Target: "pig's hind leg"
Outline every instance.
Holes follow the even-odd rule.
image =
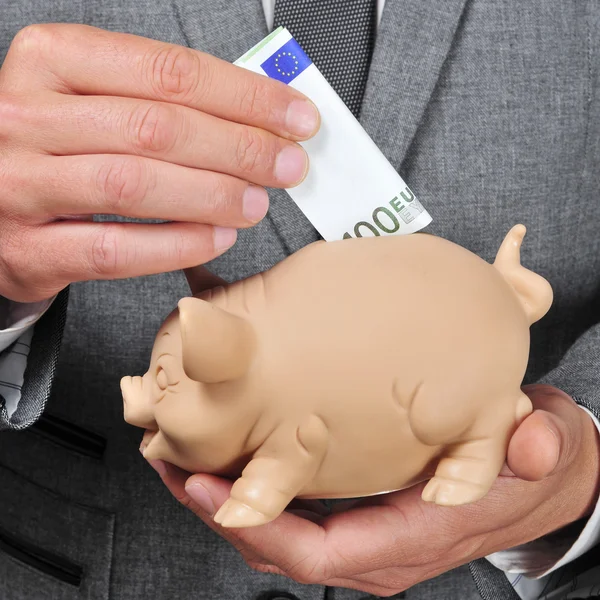
[[[315,475],[321,464],[327,449],[329,433],[325,424],[318,416],[312,415],[296,428],[281,426],[275,430],[256,453],[232,487],[230,497],[222,506],[213,519],[224,527],[248,527],[264,524],[275,519]]]
[[[486,495],[494,483],[505,462],[507,449],[510,438],[518,425],[533,409],[528,397],[522,394],[515,401],[511,401],[506,407],[513,409],[500,415],[494,412],[471,429],[466,440],[450,446],[438,464],[435,475],[428,483],[422,493],[423,500],[449,506],[465,504],[477,501]]]

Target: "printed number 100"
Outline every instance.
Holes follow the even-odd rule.
[[[353,229],[354,236],[358,238],[362,237],[366,230],[374,236],[380,236],[382,232],[388,234],[396,233],[400,228],[400,223],[395,213],[399,214],[403,210],[407,208],[396,195],[389,203],[394,212],[385,206],[381,206],[375,209],[372,214],[372,222],[366,221],[361,221],[356,224]],[[405,203],[409,204],[416,198],[410,189],[407,186],[404,191],[400,193],[400,196]],[[348,239],[354,237],[347,232],[343,235],[343,239]]]

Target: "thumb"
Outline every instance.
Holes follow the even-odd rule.
[[[228,499],[232,485],[229,481],[215,476],[202,474],[203,475],[193,475],[186,481],[185,488],[186,492],[201,509],[211,517],[215,516],[214,515],[224,502]]]
[[[540,481],[570,465],[573,459],[583,435],[583,427],[584,419],[588,418],[568,395],[554,387],[545,385],[534,385],[523,389],[533,402],[534,412],[523,421],[511,438],[507,455],[507,465],[516,476],[526,481]]]

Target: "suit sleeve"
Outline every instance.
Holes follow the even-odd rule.
[[[575,560],[590,550],[600,542],[600,500],[588,521],[573,524],[572,526],[521,546],[496,553],[487,557],[492,564],[507,573],[516,573],[524,575],[528,578],[540,579],[543,584],[551,573]],[[600,433],[600,324],[592,327],[578,339],[565,355],[559,365],[538,381],[558,388],[570,395],[590,415]],[[524,585],[529,583],[523,579]]]
[[[0,355],[0,430],[21,430],[33,424],[41,415],[49,397],[56,369],[66,317],[68,298],[68,287],[59,294],[38,319],[34,316],[33,323],[19,331],[19,335],[10,334],[11,328],[3,330],[4,346]]]
[[[600,323],[587,330],[567,352],[558,366],[538,382],[555,386],[570,395],[577,403],[586,408],[598,418],[600,418]]]

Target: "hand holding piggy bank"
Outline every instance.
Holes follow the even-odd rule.
[[[236,479],[230,497],[214,517],[223,527],[248,527],[275,520],[293,498],[351,498],[398,490],[428,479],[422,499],[446,506],[473,502],[487,494],[503,465],[510,436],[533,407],[520,388],[529,356],[529,326],[548,312],[553,292],[545,279],[520,266],[520,248],[526,229],[518,224],[506,236],[493,266],[454,243],[426,234],[355,239],[311,244],[265,273],[182,300],[157,333],[149,370],[143,377],[124,377],[121,384],[127,422],[155,432],[143,454],[148,459],[163,459],[193,473],[211,473]]]

